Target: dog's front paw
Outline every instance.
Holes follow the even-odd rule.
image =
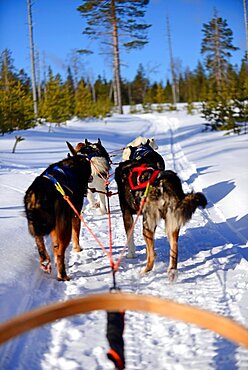
[[[101,208],[100,206],[99,211],[100,209],[100,214],[103,215],[107,214],[107,209],[105,208]]]
[[[177,280],[178,274],[178,270],[176,269],[168,269],[168,278],[171,283],[175,283]]]
[[[141,270],[140,275],[143,276],[147,275],[152,269],[152,268],[145,267],[145,268]]]
[[[83,249],[78,245],[74,247],[73,245],[73,252],[77,252],[77,253],[82,251]]]
[[[40,263],[40,268],[45,272],[50,274],[52,270],[51,261],[46,260]]]
[[[63,275],[58,274],[57,276],[57,280],[60,281],[70,281],[70,277],[67,275],[66,274],[62,276]]]

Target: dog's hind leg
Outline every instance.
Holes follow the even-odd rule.
[[[107,213],[106,202],[106,198],[105,200],[106,195],[104,194],[99,193],[98,195],[99,197],[100,212],[102,216],[103,215]],[[105,191],[104,187],[103,189],[103,193]]]
[[[128,209],[125,209],[123,212],[123,217],[125,230],[126,232],[127,240],[128,252],[126,256],[126,258],[131,258],[129,259],[136,258],[135,250],[134,237],[132,227],[133,223],[133,219],[132,215]]]
[[[41,268],[44,272],[51,273],[51,262],[50,257],[46,249],[43,236],[35,236],[35,240],[37,247],[40,259],[40,266]]]
[[[101,215],[103,215],[107,213],[106,202],[106,194],[105,196],[106,191],[105,184],[104,180],[97,175],[93,177],[93,180],[91,184],[91,187],[96,189],[97,194],[98,202],[96,202],[92,191],[90,190],[88,190],[87,195],[87,199],[89,202],[91,208],[99,208],[100,210]]]
[[[172,282],[176,280],[177,276],[177,270],[178,250],[178,246],[179,230],[181,229],[177,229],[171,232],[167,232],[168,240],[169,238],[170,248],[170,257],[168,271],[167,269],[169,280]]]
[[[141,272],[146,273],[152,270],[154,265],[155,256],[154,249],[154,233],[156,233],[143,225],[143,234],[146,245],[147,259],[146,266],[144,270]]]
[[[73,250],[74,252],[78,252],[82,251],[82,248],[80,247],[79,240],[80,231],[81,223],[80,219],[76,216],[73,216],[72,219],[72,242]]]
[[[96,204],[94,196],[92,191],[90,190],[88,190],[87,193],[87,199],[89,203],[90,208],[96,208]],[[93,189],[93,186],[92,187]]]
[[[65,251],[69,243],[70,239],[68,241],[68,238],[60,238],[56,230],[53,230],[50,234],[50,235],[52,242],[54,253],[55,262],[57,269],[57,280],[60,281],[66,281],[70,280],[66,273],[64,259],[65,255]]]

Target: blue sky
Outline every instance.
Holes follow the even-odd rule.
[[[127,53],[124,50],[121,54],[122,67],[120,72],[125,79],[132,80],[136,74],[138,66],[142,63],[149,78],[156,81],[164,81],[170,77],[169,60],[169,55],[166,26],[166,16],[169,15],[174,58],[183,71],[187,66],[192,70],[196,67],[198,60],[203,61],[200,51],[203,36],[202,29],[203,23],[208,23],[213,16],[213,10],[215,6],[220,16],[227,20],[228,25],[233,31],[233,44],[241,49],[233,53],[230,63],[239,65],[245,51],[245,32],[243,10],[243,0],[150,0],[145,17],[146,22],[152,24],[148,34],[149,43],[144,49]],[[109,79],[112,75],[112,71],[109,57],[101,53],[102,49],[97,41],[92,42],[82,34],[85,22],[81,15],[76,9],[81,4],[81,0],[33,0],[33,6],[34,40],[40,54],[40,59],[52,67],[54,73],[59,73],[64,77],[66,73],[66,69],[72,50],[88,48],[95,50],[94,56],[82,57],[82,64],[81,75],[94,80],[99,74]],[[27,14],[27,0],[0,0],[0,51],[6,48],[11,49],[14,65],[18,69],[23,68],[30,75],[29,44]]]

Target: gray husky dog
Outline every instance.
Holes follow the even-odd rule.
[[[175,172],[168,170],[164,170],[163,161],[162,157],[149,146],[149,143],[135,148],[131,147],[131,159],[120,163],[115,172],[115,178],[118,188],[119,200],[123,218],[126,234],[129,240],[127,258],[135,258],[135,248],[132,231],[133,217],[138,212],[145,192],[146,192],[146,200],[142,209],[143,221],[143,234],[146,245],[147,259],[144,273],[153,269],[155,257],[154,244],[155,229],[162,218],[165,223],[165,228],[170,247],[170,257],[168,271],[169,278],[172,282],[177,276],[178,242],[180,229],[186,222],[190,220],[197,207],[205,207],[207,203],[205,196],[201,192],[185,194],[182,188],[181,181]],[[144,150],[144,155],[141,154]]]

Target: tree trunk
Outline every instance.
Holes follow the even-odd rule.
[[[9,85],[8,74],[8,70],[7,53],[5,49],[3,57],[3,73],[4,85],[4,89],[7,91],[9,91]]]
[[[248,61],[248,29],[247,14],[247,1],[245,0],[243,0],[244,10],[244,21],[245,25],[246,41],[246,61]]]
[[[170,62],[172,78],[172,91],[173,105],[177,106],[176,105],[177,101],[176,86],[176,78],[174,61],[173,57],[171,41],[170,28],[169,23],[169,19],[167,16],[167,26],[168,42],[169,46]]]
[[[36,84],[35,65],[34,47],[33,36],[33,29],[32,18],[31,5],[30,0],[27,0],[28,10],[28,20],[29,30],[30,50],[31,67],[32,73],[32,86],[33,94],[34,114],[36,118],[38,115],[37,93],[36,88]]]
[[[116,95],[115,99],[116,99],[115,103],[117,107],[117,110],[119,114],[123,114],[122,102],[121,93],[121,87],[120,68],[119,51],[118,36],[117,23],[115,9],[115,0],[112,0],[111,3],[112,16],[113,36],[113,54],[114,62],[113,60],[114,66],[114,95]]]
[[[40,62],[39,53],[37,49],[36,54],[36,58],[37,74],[37,93],[38,101],[40,101],[41,97],[41,91],[40,74]]]
[[[221,66],[220,51],[220,47],[219,36],[220,38],[219,32],[219,28],[217,22],[217,14],[216,12],[215,19],[215,37],[214,41],[215,47],[215,54],[216,58],[215,65],[215,75],[217,86],[217,92],[219,92],[221,91],[222,83],[222,75]]]

